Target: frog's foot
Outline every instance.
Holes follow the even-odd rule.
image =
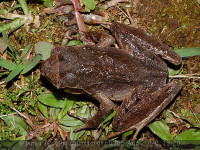
[[[84,118],[76,115],[75,114],[68,111],[67,114],[70,116],[80,120],[85,123],[87,119]]]
[[[131,104],[130,103],[123,105],[127,107],[126,108],[122,108],[120,107],[119,111],[119,115],[116,114],[116,116],[113,121],[113,126],[116,130],[121,132],[122,133],[135,128],[137,129],[135,133],[133,138],[135,139],[140,130],[156,117],[168,104],[176,95],[179,91],[180,91],[181,87],[179,80],[173,80],[162,88],[156,91],[151,94],[146,94],[143,98],[138,100]],[[126,113],[122,115],[120,116],[122,117],[118,118],[120,115],[120,111],[126,111]]]
[[[70,113],[68,114],[74,117],[79,119],[85,123],[86,124],[81,127],[75,130],[74,132],[77,132],[81,130],[92,128],[97,128],[102,121],[109,115],[112,110],[114,106],[113,102],[105,95],[101,93],[97,93],[92,96],[100,102],[100,107],[97,113],[92,117],[88,119],[83,118],[75,116],[75,115]]]

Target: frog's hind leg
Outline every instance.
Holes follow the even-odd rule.
[[[153,111],[145,118],[140,122],[133,126],[136,128],[136,131],[133,137],[133,139],[136,139],[136,137],[142,128],[145,126],[157,116],[168,104],[175,96],[180,90],[181,88],[180,82],[177,80],[173,80],[165,86],[159,90],[154,92],[148,99],[152,99],[156,101],[155,102],[153,106],[151,106]],[[141,113],[143,113],[143,110],[141,110]]]
[[[114,104],[107,96],[102,93],[97,93],[92,96],[100,102],[100,107],[96,114],[92,117],[88,119],[78,117],[70,113],[67,113],[70,115],[79,119],[85,123],[86,124],[81,127],[75,130],[74,132],[78,132],[78,131],[90,128],[97,128],[102,121],[109,115],[112,110],[114,106]]]
[[[134,103],[134,105],[130,106],[128,105],[130,104],[126,104],[129,108],[127,112],[122,116],[121,117],[121,122],[117,123],[117,125],[115,125],[117,129],[116,130],[121,132],[119,133],[122,133],[135,128],[137,129],[134,135],[134,137],[135,139],[140,130],[156,117],[169,103],[175,96],[180,90],[181,88],[180,82],[177,80],[173,80],[162,88],[156,91],[151,94],[148,94],[148,93],[139,100]],[[113,121],[113,124],[116,123],[117,119],[118,121],[120,119],[116,117]],[[125,108],[120,108],[119,111],[124,109]]]
[[[131,52],[141,53],[144,51],[151,52],[162,57],[163,59],[167,60],[173,64],[175,65],[179,65],[181,62],[181,57],[173,51],[169,49],[170,48],[159,41],[159,40],[153,37],[142,29],[134,27],[132,27],[119,23],[115,23],[117,22],[113,23],[112,22],[111,29],[112,33],[114,34],[119,44],[122,48],[123,49],[127,51],[133,51]]]

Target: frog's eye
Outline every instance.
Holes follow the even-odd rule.
[[[65,61],[65,59],[63,55],[60,55],[59,58],[59,62]]]

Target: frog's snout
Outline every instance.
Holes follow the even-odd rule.
[[[56,56],[51,58],[50,58],[43,62],[41,65],[40,69],[42,76],[46,77],[48,79],[53,82],[53,83],[56,87],[58,86],[56,80],[57,82],[57,80],[59,77],[59,61],[57,61],[57,57]]]

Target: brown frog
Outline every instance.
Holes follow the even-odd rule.
[[[180,91],[181,86],[178,80],[173,80],[167,84],[168,70],[164,59],[175,65],[179,65],[181,62],[181,57],[160,42],[141,29],[132,27],[118,23],[112,23],[110,29],[118,43],[121,49],[105,46],[105,38],[103,44],[98,46],[92,45],[65,47],[58,47],[53,49],[50,58],[43,63],[41,67],[41,71],[42,75],[50,79],[54,86],[59,89],[63,89],[68,92],[80,94],[81,93],[85,93],[100,101],[100,107],[97,113],[92,117],[88,119],[81,119],[84,121],[85,125],[75,131],[77,131],[88,128],[95,128],[107,117],[114,107],[112,100],[117,101],[123,101],[115,116],[112,123],[115,130],[122,132],[137,128],[135,135],[136,136],[138,132],[161,112],[176,95]]]

